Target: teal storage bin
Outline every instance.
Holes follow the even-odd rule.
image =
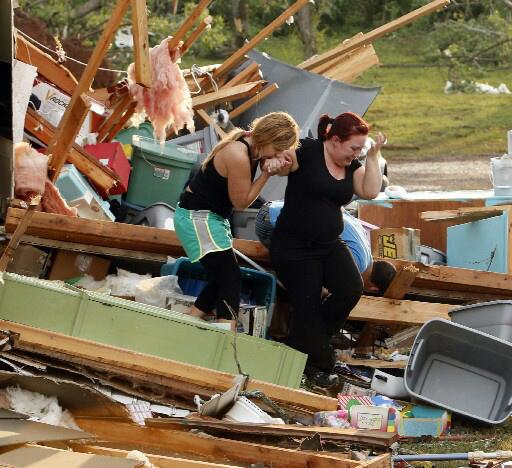
[[[110,204],[99,196],[86,179],[76,168],[72,163],[64,165],[58,178],[55,184],[62,196],[70,206],[76,208],[80,217],[91,219],[106,220],[114,221],[115,217],[110,210]]]
[[[132,164],[132,170],[126,200],[130,203],[144,207],[151,205],[158,202],[164,202],[175,208],[189,176],[192,168],[198,159],[199,154],[185,147],[168,142],[162,145],[158,141],[140,136],[135,136],[132,143],[133,151],[131,160]]]
[[[4,272],[0,290],[0,319],[18,323],[114,346],[225,372],[238,373],[233,348],[235,333],[223,330],[187,315],[148,305],[75,288],[59,283],[31,278]],[[282,344],[265,340],[244,334],[238,334],[236,339],[237,353],[242,370],[256,379],[298,389],[307,356]]]

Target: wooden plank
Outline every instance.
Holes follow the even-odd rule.
[[[327,427],[313,426],[305,426],[282,424],[263,424],[245,423],[194,418],[187,419],[183,418],[154,418],[156,419],[145,419],[146,426],[172,430],[209,429],[234,434],[255,434],[263,436],[292,437],[296,438],[305,437],[310,437],[316,434],[320,435],[322,440],[343,441],[365,444],[367,445],[386,448],[398,440],[397,434],[377,431],[366,431],[354,429],[343,429]]]
[[[94,157],[88,153],[80,146],[74,142],[68,154],[67,161],[75,165],[79,171],[87,177],[100,191],[104,197],[119,183],[119,177],[109,168],[103,165]],[[54,136],[56,130],[54,126],[48,122],[34,110],[29,107],[25,119],[25,129],[47,145]]]
[[[204,31],[211,29],[211,24],[214,18],[210,15],[203,19],[198,26],[190,35],[184,42],[181,48],[181,57],[185,54]]]
[[[103,122],[98,130],[97,141],[102,142],[115,124],[116,124],[125,112],[132,102],[131,94],[128,91],[121,99],[117,104],[112,112]]]
[[[363,466],[369,468],[391,468],[392,465],[391,460],[391,454],[389,453],[385,453],[375,457],[368,461],[364,462],[363,461]]]
[[[396,268],[403,267],[407,265],[413,265],[420,270],[413,285],[415,288],[435,289],[457,291],[471,291],[471,293],[498,294],[510,297],[512,296],[512,275],[499,273],[465,269],[453,267],[433,265],[427,265],[417,262],[411,262],[404,260],[394,260],[375,258],[375,260],[387,260],[394,264]]]
[[[202,461],[160,455],[156,455],[145,453],[146,456],[152,464],[160,468],[232,468],[240,465],[228,465]],[[88,453],[115,457],[126,458],[129,452],[130,451],[106,447],[82,444],[68,441],[67,446],[75,452]]]
[[[128,106],[125,113],[111,129],[105,139],[106,142],[110,142],[124,126],[132,116],[137,106],[137,101],[132,101]]]
[[[8,266],[14,257],[15,251],[18,246],[20,241],[31,221],[34,215],[36,209],[39,204],[39,200],[38,203],[33,205],[30,205],[23,215],[20,222],[17,226],[14,232],[0,258],[0,272],[5,272]]]
[[[78,82],[72,73],[67,68],[60,64],[49,55],[44,52],[24,38],[21,34],[16,33],[16,58],[19,60],[37,67],[38,73],[55,85],[67,94],[72,95],[77,86]]]
[[[30,245],[52,248],[89,254],[104,255],[116,257],[127,258],[165,263],[166,263],[168,256],[164,254],[149,253],[123,249],[119,249],[111,247],[107,247],[95,246],[71,242],[66,242],[39,238],[37,237],[24,235],[21,239],[20,243]],[[7,239],[11,237],[11,235],[7,235]]]
[[[400,369],[405,368],[407,364],[407,361],[386,361],[378,359],[359,359],[343,357],[342,361],[347,364],[354,366],[359,366],[382,369],[380,368]]]
[[[279,87],[277,83],[273,83],[265,88],[260,92],[247,100],[229,113],[230,119],[233,119],[238,116],[244,113],[248,109],[253,106],[258,104],[262,100],[269,95],[276,91]]]
[[[49,213],[37,212],[34,216],[32,223],[28,228],[26,234],[42,238],[92,245],[138,251],[164,254],[174,256],[180,256],[184,254],[181,244],[174,231],[150,227],[71,217]],[[234,247],[245,255],[260,263],[269,263],[268,251],[260,242],[238,239],[234,239]],[[9,208],[5,225],[7,234],[13,232],[20,220],[24,210]]]
[[[246,43],[226,60],[224,63],[213,72],[213,78],[217,80],[230,71],[234,69],[240,58],[246,54],[255,47],[263,40],[279,27],[291,16],[292,16],[308,3],[311,1],[309,0],[297,0],[280,15],[255,35],[251,40]],[[209,79],[205,78],[201,83],[202,89],[209,89],[210,87]]]
[[[429,320],[436,318],[440,318],[449,319],[448,312],[454,307],[447,304],[443,304],[391,299],[380,297],[363,296],[359,302],[349,315],[349,320],[359,320],[368,322],[413,325],[422,325]]]
[[[236,75],[230,80],[225,83],[222,87],[230,87],[250,81],[249,78],[257,70],[259,70],[259,63],[253,62]]]
[[[512,205],[498,205],[500,206],[488,207],[477,207],[461,208],[452,210],[432,211],[427,211],[420,213],[420,218],[425,221],[432,222],[437,222],[456,221],[459,223],[464,223],[488,218],[501,215],[502,211],[512,208]]]
[[[195,112],[197,116],[201,118],[202,121],[208,125],[213,125],[214,128],[217,134],[221,139],[227,136],[226,132],[210,117],[204,109],[196,109]]]
[[[252,96],[257,93],[266,82],[262,80],[259,81],[246,83],[227,88],[222,88],[217,91],[202,95],[199,95],[192,98],[192,107],[195,109],[200,109],[214,106],[221,103],[230,102]]]
[[[360,463],[352,460],[344,460],[320,453],[305,452],[263,445],[193,434],[188,432],[162,429],[151,427],[144,427],[131,424],[95,419],[76,418],[77,425],[82,428],[105,440],[130,444],[135,447],[140,446],[166,450],[186,454],[197,455],[213,460],[223,459],[241,463],[263,463],[276,468],[293,468],[305,466],[319,468],[330,467],[345,468],[354,468],[359,467]]]
[[[318,74],[322,74],[335,67],[349,58],[353,53],[361,47],[359,47],[348,53],[335,57],[331,60],[322,64],[313,66],[307,70]],[[365,35],[361,32],[358,33],[349,39],[345,39],[342,43],[344,45],[351,45],[355,43],[359,43],[360,39]],[[298,65],[297,64],[297,68],[305,69],[310,63],[314,63],[317,56],[316,54],[305,61]]]
[[[149,44],[147,24],[146,4],[146,0],[131,0],[132,20],[132,31],[134,43],[135,69],[135,80],[137,84],[149,88],[152,84],[152,76],[149,52]]]
[[[432,223],[425,221],[420,218],[420,213],[426,211],[436,211],[458,209],[464,207],[480,207],[485,205],[485,200],[481,199],[451,200],[446,199],[442,200],[390,200],[383,203],[359,203],[359,218],[362,220],[383,228],[388,227],[392,227],[396,228],[405,227],[420,229],[421,243],[445,252],[447,235],[446,227],[457,224],[457,221],[453,221],[442,224]]]
[[[212,0],[201,0],[189,16],[185,20],[181,25],[177,32],[173,35],[172,39],[168,42],[169,52],[176,48],[183,39],[186,34],[205,9],[208,7]]]
[[[471,290],[463,291],[455,291],[443,289],[425,288],[420,288],[412,286],[409,290],[409,295],[411,300],[416,300],[429,302],[432,301],[453,304],[463,304],[475,302],[483,302],[495,300],[502,300],[510,299],[510,294],[506,295],[497,293],[478,293]]]
[[[385,298],[398,299],[402,299],[407,293],[410,287],[413,283],[419,271],[419,269],[411,265],[409,265],[397,271],[397,273],[383,295]]]
[[[328,71],[323,75],[329,78],[350,83],[352,82],[364,72],[370,68],[380,64],[379,59],[372,45],[371,44],[355,50],[355,54],[351,56],[345,61],[333,69]]]
[[[83,94],[88,91],[94,79],[96,73],[110,45],[114,35],[124,16],[128,8],[129,0],[117,0],[117,4],[113,10],[105,27],[90,58],[69,102],[53,139],[49,142],[47,154],[52,154],[55,159],[51,161],[49,173],[51,180],[55,180],[58,176],[61,167],[66,159],[67,152],[74,140],[74,136],[70,142],[69,138],[77,133],[81,123],[78,125],[80,118],[85,110]]]
[[[234,376],[231,374],[128,350],[40,329],[7,321],[0,320],[0,329],[13,331],[20,334],[20,338],[16,343],[16,348],[44,354],[48,352],[84,358],[100,364],[110,364],[116,368],[131,370],[145,374],[192,384],[222,392],[232,387]],[[252,379],[248,379],[247,390],[261,390],[270,398],[279,403],[315,411],[328,410],[336,410],[338,400],[304,391],[292,389]]]
[[[360,40],[349,44],[342,44],[320,55],[309,61],[303,68],[307,70],[313,68],[329,61],[336,57],[351,51],[360,46],[369,44],[382,37],[417,20],[422,17],[432,13],[448,5],[451,0],[435,0],[415,10],[369,32],[363,35]]]
[[[68,106],[57,129],[48,145],[46,153],[49,158],[49,163],[48,174],[51,181],[55,182],[59,175],[63,165],[66,161],[69,152],[74,143],[80,129],[91,107],[91,100],[85,93],[76,99],[74,104],[71,108]]]

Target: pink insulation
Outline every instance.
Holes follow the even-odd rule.
[[[23,142],[15,144],[15,169],[14,173],[15,185],[15,193],[17,197],[29,202],[31,198],[44,193],[48,167],[48,157],[32,148],[28,143]]]
[[[74,208],[70,208],[62,197],[57,187],[47,178],[46,183],[45,191],[41,201],[41,206],[43,211],[50,213],[59,214],[76,217],[77,215],[77,210]]]
[[[145,112],[154,127],[155,137],[162,142],[166,140],[166,129],[173,127],[176,132],[186,126],[192,133],[194,130],[192,104],[191,96],[187,84],[177,63],[179,59],[179,52],[176,48],[171,55],[167,46],[170,37],[165,39],[157,46],[150,49],[150,57],[152,73],[152,88],[145,88],[135,83],[135,67],[133,63],[128,67],[128,79],[130,86],[130,92],[137,101],[136,113]]]

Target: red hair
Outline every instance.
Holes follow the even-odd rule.
[[[369,125],[366,121],[356,114],[352,112],[345,112],[333,119],[327,114],[325,114],[320,117],[317,130],[318,138],[324,141],[333,137],[334,136],[338,136],[342,142],[347,140],[354,135],[368,135],[369,131]],[[332,125],[327,132],[327,128],[330,123]]]

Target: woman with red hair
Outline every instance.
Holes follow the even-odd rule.
[[[317,139],[302,139],[298,149],[285,152],[292,164],[279,175],[288,175],[284,206],[279,216],[272,237],[270,252],[273,265],[279,278],[289,293],[293,308],[292,321],[287,344],[296,349],[307,354],[306,376],[317,385],[327,386],[336,380],[330,374],[335,363],[334,352],[330,344],[331,337],[338,333],[361,296],[364,285],[351,253],[339,236],[343,230],[342,206],[350,202],[354,194],[365,199],[375,198],[379,193],[382,181],[377,154],[385,141],[385,136],[379,133],[367,155],[367,161],[364,168],[357,159],[368,137],[369,125],[358,115],[348,112],[333,118],[325,114],[319,119]],[[321,295],[324,286],[330,294],[322,300]]]

